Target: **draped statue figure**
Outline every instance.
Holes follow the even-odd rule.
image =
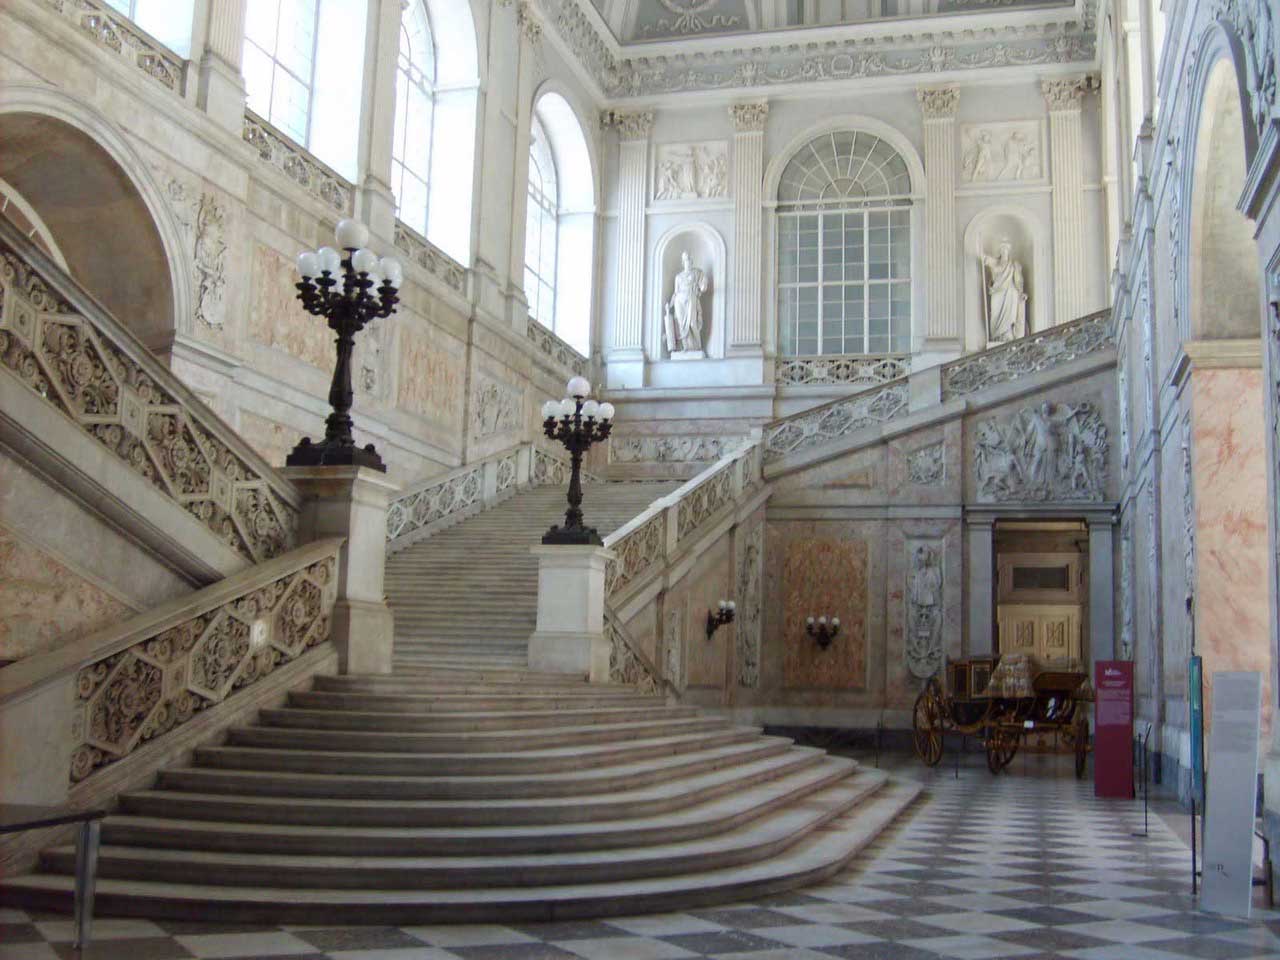
[[[1022,337],[1027,333],[1026,322],[1026,310],[1027,296],[1025,292],[1022,265],[1011,256],[1012,244],[1006,239],[1000,242],[996,256],[981,254],[981,262],[984,269],[984,282],[986,317],[989,343],[1003,342]]]
[[[672,296],[665,306],[664,315],[664,329],[667,348],[672,355],[702,351],[703,323],[701,297],[709,288],[709,279],[705,271],[692,265],[691,256],[687,251],[681,254],[682,270],[675,276]]]

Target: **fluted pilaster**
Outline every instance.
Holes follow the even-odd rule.
[[[926,181],[925,241],[926,256],[927,337],[932,340],[960,340],[962,333],[959,287],[960,281],[955,202],[956,178],[956,117],[960,92],[956,87],[918,88],[917,94],[924,120],[924,158]]]
[[[616,288],[612,347],[617,350],[641,350],[643,334],[643,290],[645,251],[647,156],[654,115],[652,111],[629,113],[610,111],[603,116],[605,124],[617,130],[620,139],[618,177],[618,272]]]
[[[733,169],[734,233],[730,347],[758,347],[762,341],[761,319],[762,289],[763,136],[769,110],[767,102],[732,104],[730,113],[735,129],[733,144]]]
[[[1052,219],[1054,258],[1054,324],[1065,323],[1082,315],[1088,311],[1086,256],[1082,129],[1082,98],[1092,87],[1088,76],[1042,81],[1042,90],[1049,113],[1052,187]]]
[[[245,28],[246,0],[209,0],[206,39],[206,53],[213,54],[238,71],[241,67]]]

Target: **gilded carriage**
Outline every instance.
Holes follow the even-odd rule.
[[[941,762],[946,732],[975,737],[983,744],[989,769],[995,774],[1009,765],[1021,746],[1047,753],[1069,753],[1074,756],[1076,777],[1084,778],[1090,746],[1087,708],[1094,696],[1086,673],[1076,669],[1037,669],[1031,657],[1013,654],[1002,657],[981,657],[947,663],[945,689],[936,676],[929,679],[913,707],[913,734],[916,753],[926,765],[933,766]]]

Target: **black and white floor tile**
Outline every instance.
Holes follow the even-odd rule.
[[[897,765],[902,774],[926,781],[925,796],[846,872],[825,885],[756,902],[670,914],[567,923],[386,928],[265,927],[98,918],[92,946],[81,955],[72,950],[69,918],[0,909],[0,960],[147,960],[271,958],[275,960],[673,960],[702,957],[724,960],[974,960],[1071,958],[1075,960],[1280,960],[1280,913],[1258,907],[1249,921],[1200,913],[1189,894],[1189,850],[1159,816],[1152,816],[1148,838],[1133,836],[1143,826],[1140,804],[1094,799],[1090,782],[1075,782],[1062,758],[1028,758],[995,778],[972,755],[956,776],[950,765],[929,772],[909,763]]]

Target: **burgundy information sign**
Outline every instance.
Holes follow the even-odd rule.
[[[1095,687],[1096,693],[1094,749],[1094,767],[1095,795],[1099,797],[1131,799],[1133,795],[1133,664],[1129,661],[1098,661],[1095,666]]]

